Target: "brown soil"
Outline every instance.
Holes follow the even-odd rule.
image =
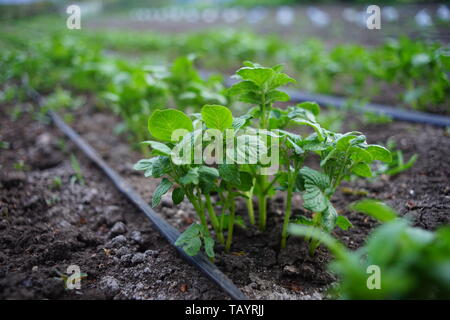
[[[67,153],[58,150],[56,139],[61,135],[51,127],[39,125],[26,116],[13,123],[1,112],[1,140],[11,142],[10,150],[1,150],[2,176],[1,203],[2,209],[1,240],[0,298],[149,298],[158,299],[225,298],[215,286],[182,260],[168,244],[134,208],[116,192],[107,179],[82,156],[73,151],[81,162],[87,185],[69,184],[73,172]],[[219,245],[216,263],[251,299],[320,299],[326,297],[325,291],[335,279],[325,268],[331,258],[326,249],[320,247],[314,257],[308,257],[306,244],[299,238],[289,238],[287,250],[279,251],[279,237],[283,212],[283,199],[277,195],[269,205],[269,232],[262,234],[253,228],[237,229],[231,254],[225,254]],[[450,222],[450,170],[447,162],[450,157],[450,138],[444,130],[435,127],[395,122],[385,125],[359,127],[371,143],[385,143],[388,138],[394,138],[407,159],[416,152],[420,157],[413,168],[395,177],[382,177],[374,181],[359,180],[345,183],[344,187],[367,190],[369,197],[384,200],[423,228],[432,229]],[[141,157],[137,152],[131,151],[126,139],[112,133],[119,122],[116,116],[85,108],[76,112],[73,127],[146,199],[150,200],[157,183],[132,170],[133,163]],[[338,231],[334,234],[352,249],[360,247],[376,223],[371,218],[347,210],[348,204],[363,197],[338,192],[333,200],[340,213],[346,215],[354,226],[348,231]],[[174,208],[169,196],[165,197],[157,211],[178,229],[184,229],[196,219],[191,205],[185,202]],[[61,281],[53,280],[55,267],[64,272],[69,264],[78,264],[88,276],[78,294],[63,289]],[[120,220],[126,225],[125,242],[121,237],[111,240],[115,222]],[[24,172],[16,172],[11,165],[21,159],[30,169]],[[60,175],[63,182],[61,190],[52,189],[52,178]],[[295,197],[294,215],[301,215],[301,202],[299,196]],[[246,217],[245,206],[239,201],[238,214]],[[142,235],[142,243],[134,240],[137,231]],[[119,288],[108,276],[115,278]],[[68,142],[68,150],[74,150]]]

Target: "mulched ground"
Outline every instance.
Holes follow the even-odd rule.
[[[1,175],[0,203],[1,209],[0,234],[0,298],[36,298],[195,299],[226,298],[217,287],[184,262],[141,214],[119,195],[107,179],[67,142],[54,128],[42,125],[25,115],[13,123],[3,108],[0,114],[0,140],[10,142],[9,149],[0,151]],[[320,299],[326,297],[325,291],[335,279],[325,268],[331,257],[323,247],[312,258],[307,255],[307,246],[301,239],[289,238],[287,250],[279,251],[279,236],[283,212],[283,199],[278,195],[269,205],[269,232],[262,234],[253,228],[237,229],[232,254],[225,254],[219,246],[216,264],[252,299]],[[450,157],[450,137],[445,130],[434,127],[395,122],[385,125],[373,125],[358,129],[366,134],[370,143],[385,143],[388,138],[394,139],[407,158],[416,152],[420,157],[413,168],[395,177],[383,177],[374,181],[359,180],[343,184],[356,190],[365,189],[370,197],[384,200],[423,228],[432,229],[450,222],[450,170],[447,162]],[[157,182],[147,179],[132,169],[133,163],[140,158],[140,154],[131,150],[125,138],[112,133],[119,122],[116,117],[90,108],[84,108],[76,112],[73,127],[123,176],[149,201]],[[334,234],[351,248],[359,247],[376,224],[372,219],[346,210],[348,204],[363,197],[357,195],[338,192],[333,200],[339,212],[346,215],[355,226],[347,232],[339,231]],[[174,208],[169,196],[165,197],[157,211],[176,227],[183,229],[196,219],[192,207],[187,201]],[[82,280],[82,290],[66,291],[55,270],[64,272],[70,264],[77,264],[89,277]],[[73,152],[80,161],[86,185],[69,183],[74,174],[69,157]],[[295,197],[294,215],[302,214],[300,196]],[[17,171],[13,166],[22,159],[26,171]],[[238,214],[246,217],[245,205],[238,202]],[[62,188],[55,187],[54,179],[61,176]]]

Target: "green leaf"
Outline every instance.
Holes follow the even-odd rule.
[[[190,241],[183,246],[184,251],[190,256],[195,256],[200,251],[202,243],[200,237],[197,237],[190,239]]]
[[[199,181],[199,171],[198,173],[199,168],[197,167],[193,167],[195,168],[190,168],[187,174],[184,176],[180,178],[180,182],[185,185],[191,184],[198,185]]]
[[[285,85],[289,83],[294,83],[297,81],[286,74],[281,72],[278,71],[280,70],[273,70],[277,72],[273,77],[271,80],[269,89],[274,89]]]
[[[155,141],[143,141],[145,142],[141,142],[141,144],[147,144],[151,147],[155,154],[161,155],[170,156],[171,152],[171,149],[166,145],[162,143]]]
[[[271,80],[275,73],[274,69],[269,68],[259,67],[253,68],[247,67],[243,67],[236,72],[242,79],[251,81],[260,87],[263,87],[263,85]]]
[[[285,102],[290,100],[290,96],[286,93],[278,90],[272,90],[274,91],[270,91],[266,96],[266,102],[268,103],[272,103],[276,101],[278,101]]]
[[[355,162],[363,162],[368,163],[372,162],[373,159],[371,153],[370,153],[364,149],[356,146],[352,146],[354,147],[350,147],[350,155],[351,159]]]
[[[267,155],[268,153],[267,148],[260,136],[247,134],[242,134],[237,137],[236,142],[236,157],[235,161],[239,163],[249,163],[252,161],[256,163],[258,159],[258,155]]]
[[[199,167],[198,172],[202,178],[209,179],[207,180],[214,179],[215,179],[219,177],[219,171],[215,168],[202,165],[202,166]]]
[[[193,125],[191,119],[181,111],[173,109],[168,109],[164,110],[157,110],[153,112],[149,119],[148,124],[148,128],[151,134],[156,138],[160,140],[167,141],[172,141],[172,135],[175,130],[183,129],[189,132],[193,131]]]
[[[185,196],[185,193],[183,188],[175,188],[172,193],[172,199],[175,205],[177,205],[183,201]]]
[[[315,102],[311,102],[307,101],[309,102],[305,102],[298,104],[297,103],[297,107],[302,108],[311,112],[314,116],[318,116],[320,113],[320,106]]]
[[[145,177],[150,177],[159,178],[170,170],[170,159],[165,156],[159,156],[149,159],[143,159],[137,162],[134,166],[134,170],[145,170]]]
[[[339,215],[336,220],[336,225],[343,230],[347,231],[349,228],[353,227],[352,223],[344,216]]]
[[[215,255],[214,250],[214,241],[211,237],[205,236],[203,240],[204,240],[204,248],[206,253],[208,257],[213,258],[214,258]]]
[[[219,168],[219,173],[221,178],[227,182],[237,185],[241,185],[240,174],[239,169],[237,165],[233,164],[220,164],[218,168]]]
[[[253,177],[250,173],[242,171],[240,171],[240,179],[239,190],[244,191],[249,191],[253,186],[254,180],[253,182]]]
[[[235,84],[228,89],[227,92],[228,95],[241,95],[248,92],[257,92],[259,89],[257,85],[254,82],[250,81],[242,81]]]
[[[334,229],[338,215],[335,209],[332,204],[328,201],[328,206],[326,210],[321,213],[321,220],[322,218],[321,224],[324,229],[328,232],[330,232]]]
[[[156,189],[153,194],[152,203],[152,207],[156,207],[160,202],[163,195],[168,192],[168,190],[172,187],[173,183],[166,178],[163,178],[161,182]]]
[[[358,162],[360,163],[357,163],[351,167],[351,171],[358,175],[362,177],[372,177],[372,173],[370,168],[368,164],[363,162]]]
[[[309,210],[315,212],[323,212],[328,208],[330,204],[328,199],[327,190],[330,186],[330,182],[328,177],[324,174],[314,170],[307,167],[303,167],[299,172],[299,177],[303,183],[303,189],[305,190],[303,194],[304,203],[304,207]]]
[[[194,223],[185,230],[178,238],[175,243],[176,247],[181,247],[189,256],[194,256],[200,251],[202,242],[200,238],[202,226],[199,224]]]
[[[316,133],[319,140],[319,141],[323,141],[325,139],[323,130],[319,123],[306,119],[300,118],[295,118],[291,120],[299,125],[306,125],[312,127]]]
[[[392,157],[391,152],[387,149],[381,146],[377,145],[369,145],[366,149],[371,155],[374,160],[379,160],[388,163],[392,161]]]
[[[222,131],[232,126],[233,120],[232,114],[230,110],[226,107],[218,105],[204,105],[201,110],[202,118],[208,128],[215,129]]]
[[[385,222],[394,220],[397,216],[397,214],[394,209],[393,209],[384,203],[376,200],[370,199],[365,199],[352,204],[349,209],[366,214],[375,218],[380,221]]]

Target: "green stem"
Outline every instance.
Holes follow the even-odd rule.
[[[225,251],[228,253],[230,250],[232,242],[234,225],[235,215],[235,202],[234,202],[232,197],[230,196],[229,200],[231,200],[230,203],[230,214],[228,224],[228,230],[227,239],[225,247]]]
[[[192,191],[188,191],[187,194],[187,196],[190,201],[193,205],[200,219],[201,224],[204,226],[206,231],[207,235],[210,235],[207,223],[206,218],[203,207],[200,200],[196,198]]]
[[[267,213],[267,197],[266,193],[262,192],[260,192],[258,196],[259,212],[259,227],[261,231],[264,231],[266,227]],[[265,190],[266,182],[266,176],[262,175],[258,177],[259,179],[259,190]]]
[[[206,208],[207,208],[210,219],[217,236],[218,240],[221,244],[224,244],[224,237],[222,231],[220,227],[220,224],[212,205],[210,194],[205,194]]]
[[[248,199],[246,199],[247,208],[248,212],[249,220],[251,224],[251,225],[255,225],[254,207],[253,204],[253,193],[254,187],[253,187],[248,191],[244,193],[247,195]]]
[[[287,236],[287,232],[290,219],[291,215],[292,207],[293,183],[293,176],[292,172],[289,176],[289,181],[286,198],[285,211],[283,226],[282,231],[281,247],[283,250],[286,246]]]

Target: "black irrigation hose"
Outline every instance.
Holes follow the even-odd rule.
[[[354,109],[360,112],[368,111],[383,115],[389,116],[396,120],[411,122],[428,124],[437,126],[446,127],[450,127],[450,117],[411,110],[407,110],[379,104],[370,103],[365,105],[362,107]],[[334,106],[341,109],[345,108],[346,102],[345,98],[331,96],[318,94],[313,94],[300,91],[286,90],[293,102],[315,101],[321,105],[330,106]]]
[[[120,192],[124,194],[127,198],[139,208],[155,226],[158,230],[183,257],[186,260],[197,268],[226,292],[232,299],[241,300],[246,300],[248,299],[231,280],[212,263],[211,263],[205,255],[200,253],[193,257],[188,255],[180,248],[174,245],[180,233],[179,231],[157,215],[137,192],[113,169],[108,165],[86,141],[68,125],[53,111],[49,111],[49,115],[54,123],[79,149],[107,175]],[[37,92],[31,90],[30,95],[40,106],[41,97]]]
[[[389,116],[396,120],[427,124],[444,127],[450,127],[450,117],[411,110],[407,110],[390,106],[370,103],[358,108],[353,109],[359,112],[364,112],[369,111],[377,114]],[[299,102],[312,101],[316,102],[320,105],[342,109],[346,107],[347,103],[347,99],[345,98],[320,94],[316,94],[288,89],[290,90],[285,90],[291,98],[291,102]],[[230,86],[236,82],[236,79],[228,78],[225,82],[225,86]],[[205,72],[201,75],[206,75],[211,74],[210,72]]]

